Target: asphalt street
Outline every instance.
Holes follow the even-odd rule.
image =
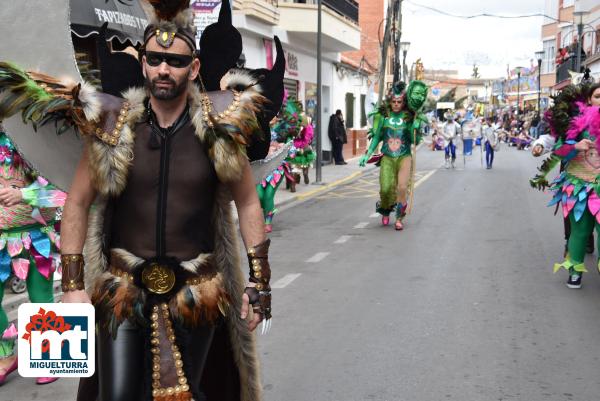
[[[496,155],[494,170],[481,169],[478,153],[468,159],[464,169],[460,158],[456,170],[443,169],[443,154],[423,147],[418,153],[415,204],[404,231],[398,233],[391,227],[382,227],[374,209],[378,190],[376,170],[354,181],[300,203],[289,204],[275,217],[271,255],[274,315],[272,332],[259,338],[266,401],[432,401],[449,400],[472,401],[514,400],[527,401],[597,400],[600,389],[600,355],[597,344],[600,337],[600,276],[595,272],[595,255],[590,255],[582,290],[567,289],[565,271],[552,274],[552,263],[561,261],[563,248],[561,219],[545,206],[551,196],[529,188],[528,182],[540,160],[533,159],[529,152],[505,148]],[[63,379],[44,387],[35,386],[32,379],[13,376],[0,390],[1,401],[72,400],[77,382]]]
[[[597,400],[600,388],[598,340],[600,336],[600,280],[590,256],[582,290],[567,289],[565,271],[553,275],[551,266],[563,256],[562,221],[546,205],[549,195],[531,189],[528,184],[538,162],[528,152],[505,148],[497,154],[494,170],[482,170],[478,152],[467,161],[465,170],[441,169],[443,153],[420,149],[417,162],[420,175],[428,178],[417,187],[413,213],[407,219],[403,233],[380,225],[379,218],[373,215],[377,188],[376,173],[356,183],[331,193],[288,209],[275,218],[273,260],[274,280],[300,274],[284,288],[274,290],[274,317],[272,334],[260,338],[267,401],[388,401]]]

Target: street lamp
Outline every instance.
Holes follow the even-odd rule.
[[[573,12],[574,19],[575,18],[579,17],[579,21],[577,25],[578,37],[577,54],[577,58],[576,71],[577,73],[581,72],[581,55],[583,36],[583,27],[584,29],[583,17],[589,14],[589,11],[580,11],[582,10]]]
[[[519,114],[520,108],[520,84],[521,72],[523,68],[524,67],[516,67],[515,69],[517,73],[517,109],[516,113],[518,117]]]
[[[402,79],[406,84],[407,79],[406,74],[407,76],[406,59],[407,53],[410,47],[410,42],[400,42],[400,49],[402,50],[403,54],[403,68]]]
[[[539,118],[541,114],[541,108],[540,104],[541,98],[541,66],[542,60],[544,56],[544,50],[539,51],[535,52],[535,56],[537,60],[538,64],[538,103],[537,101],[538,118]]]
[[[316,160],[316,180],[315,184],[320,185],[322,182],[322,140],[321,136],[322,130],[322,112],[323,108],[322,99],[322,0],[317,0],[318,5],[317,32],[317,106],[315,111],[316,115]]]

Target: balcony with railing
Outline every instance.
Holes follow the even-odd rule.
[[[561,83],[566,80],[569,80],[571,77],[569,71],[576,71],[576,60],[573,56],[569,58],[556,67],[556,83],[557,85]]]
[[[577,60],[576,56],[573,55],[556,67],[556,82],[558,86],[565,81],[570,80],[571,78],[570,72],[574,72],[577,71]],[[581,66],[585,66],[588,58],[587,55],[582,54],[581,61]]]
[[[360,49],[360,29],[358,25],[358,3],[354,0],[322,0],[322,38],[323,52],[340,52],[356,50]],[[280,0],[277,2],[280,15],[279,26],[293,36],[297,36],[300,40],[309,45],[316,45],[317,37],[317,0]]]
[[[332,10],[339,15],[349,20],[358,25],[359,21],[359,3],[355,0],[322,0],[322,4]],[[317,5],[317,0],[270,0],[277,4],[286,3],[305,4],[312,5]]]

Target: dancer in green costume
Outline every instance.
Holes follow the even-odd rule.
[[[66,194],[56,189],[42,178],[37,176],[20,156],[9,137],[0,128],[0,386],[4,383],[9,374],[17,369],[16,344],[17,332],[14,325],[10,324],[6,313],[1,305],[3,299],[5,282],[12,274],[26,281],[30,301],[36,303],[54,303],[53,288],[53,273],[59,263],[58,252],[60,241],[56,216],[56,208],[64,205]],[[36,384],[45,384],[53,382],[56,378],[41,377],[36,380]]]
[[[301,171],[304,177],[304,183],[308,185],[309,181],[308,173],[310,167],[316,158],[316,154],[313,150],[311,145],[314,135],[313,127],[303,112],[301,103],[297,100],[293,98],[287,98],[287,94],[284,99],[284,103],[279,117],[273,129],[284,143],[292,142],[293,146],[290,149],[288,158],[286,160],[294,169],[293,173],[297,175],[297,171]],[[290,183],[291,188],[291,192],[295,192],[295,182]]]
[[[371,142],[366,154],[361,157],[359,165],[364,167],[368,161],[380,163],[380,200],[377,204],[376,211],[382,215],[382,225],[389,225],[389,216],[394,209],[396,214],[395,229],[401,231],[404,227],[402,221],[407,212],[409,189],[409,183],[414,172],[414,148],[421,140],[420,129],[426,118],[420,112],[427,96],[427,87],[423,82],[415,80],[410,83],[408,89],[404,92],[405,85],[401,83],[395,85],[387,103],[380,106],[374,117]],[[382,142],[381,154],[370,158]]]

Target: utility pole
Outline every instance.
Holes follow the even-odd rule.
[[[400,64],[400,47],[402,31],[402,0],[394,0],[394,11],[393,15],[394,21],[394,47],[395,51],[394,58],[394,73],[393,82],[394,84],[400,81],[400,66],[405,64]],[[406,72],[403,69],[402,76],[404,81]]]
[[[318,22],[317,45],[317,95],[316,120],[316,145],[317,149],[316,160],[316,184],[321,184],[322,178],[322,145],[321,130],[322,122],[321,124],[322,116],[322,75],[321,77],[322,69],[322,0],[318,0]]]
[[[379,77],[379,83],[378,104],[381,104],[385,88],[386,65],[387,61],[387,53],[390,41],[392,21],[393,11],[393,2],[389,0],[386,21],[384,30],[384,34],[381,52],[380,66]]]

